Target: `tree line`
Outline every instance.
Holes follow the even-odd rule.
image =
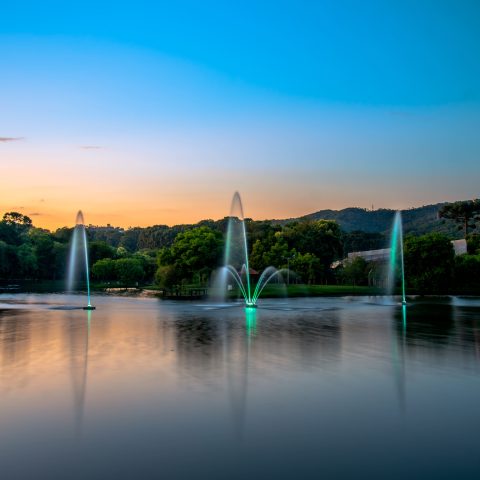
[[[161,225],[144,228],[122,229],[110,226],[102,227],[87,226],[90,263],[93,280],[128,285],[157,283],[160,287],[169,288],[175,285],[207,285],[214,270],[223,263],[224,241],[228,223],[228,217],[217,221],[206,220],[194,225],[180,225],[172,227]],[[357,231],[344,233],[336,221],[306,219],[284,223],[246,219],[245,224],[247,229],[250,267],[259,272],[271,265],[277,268],[287,268],[296,273],[292,280],[311,284],[334,283],[357,285],[368,285],[381,269],[379,265],[359,258],[353,261],[334,264],[335,260],[342,260],[350,252],[388,247],[388,239],[384,234]],[[478,289],[480,270],[480,235],[471,232],[480,212],[478,200],[444,207],[440,213],[445,219],[467,230],[468,254],[455,257],[449,237],[436,233],[419,236],[407,236],[404,243],[407,282],[410,289],[421,293],[457,291],[469,291]],[[29,217],[16,212],[7,212],[0,223],[0,279],[4,281],[28,279],[35,280],[61,280],[65,277],[73,228],[61,228],[53,232],[35,227]]]

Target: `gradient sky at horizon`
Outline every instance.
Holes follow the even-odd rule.
[[[246,215],[255,218],[288,218],[327,208],[343,208],[349,206],[403,208],[436,202],[479,197],[480,117],[480,3],[474,1],[336,2],[247,2],[90,2],[11,2],[3,6],[0,18],[0,91],[0,212],[16,210],[31,216],[37,226],[53,228],[74,223],[76,210],[83,209],[88,223],[125,226],[184,223],[228,215],[231,196],[236,189],[242,193]]]

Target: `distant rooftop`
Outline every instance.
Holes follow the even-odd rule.
[[[364,258],[367,261],[387,261],[390,256],[390,247],[385,249],[381,249],[365,251],[352,252],[348,254],[348,260],[352,260],[358,257]]]
[[[352,260],[358,257],[364,258],[367,261],[389,261],[391,248],[384,248],[386,249],[381,249],[364,251],[360,251],[348,253],[348,257],[344,260]],[[451,242],[455,252],[456,256],[468,253],[467,252],[467,244],[465,239],[460,239],[458,240],[452,240]]]

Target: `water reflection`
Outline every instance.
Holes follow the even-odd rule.
[[[246,324],[246,328],[247,336],[250,337],[256,334],[256,314],[257,310],[256,308],[246,307],[245,310]]]
[[[408,320],[406,323],[406,329],[407,341],[410,346],[418,345],[420,343],[427,343],[435,348],[442,348],[449,343],[451,337],[454,333],[455,308],[449,303],[445,302],[439,303],[421,303],[408,307]],[[404,328],[403,316],[401,328]]]
[[[0,310],[0,323],[1,349],[2,353],[1,358],[1,363],[6,369],[10,366],[22,365],[28,362],[31,322],[29,316],[22,316],[20,310],[13,309],[11,310]]]
[[[68,332],[70,355],[70,371],[73,388],[73,398],[74,408],[75,428],[76,436],[80,437],[82,433],[85,405],[88,375],[88,359],[90,332],[91,311],[81,312],[86,314],[84,319],[79,319],[70,315]]]
[[[167,328],[173,329],[175,345],[174,347],[177,366],[190,380],[192,376],[199,380],[204,379],[204,371],[217,372],[219,375],[223,369],[223,353],[224,355],[223,343],[225,339],[221,332],[220,323],[214,318],[203,316],[190,315],[176,317],[174,323],[168,321]]]
[[[37,298],[33,305],[20,298],[19,307],[0,311],[0,459],[4,478],[52,478],[53,465],[70,473],[70,458],[81,457],[82,467],[71,478],[95,478],[95,468],[108,473],[113,467],[117,478],[133,478],[141,464],[143,477],[149,478],[162,471],[167,478],[213,478],[218,471],[234,472],[231,478],[247,478],[247,466],[255,472],[271,472],[275,478],[315,478],[320,463],[327,478],[342,478],[342,472],[390,470],[409,476],[402,468],[415,462],[421,466],[427,457],[430,467],[439,454],[451,463],[449,473],[472,464],[471,455],[480,424],[477,413],[480,365],[480,304],[426,299],[403,307],[367,303],[367,299],[308,299],[267,303],[255,310],[140,299],[99,297],[96,312],[50,309],[44,305],[68,303],[62,296]],[[435,470],[421,472],[424,478],[439,478]],[[70,438],[71,456],[64,455]],[[18,460],[28,455],[29,465]],[[182,470],[183,476],[171,474]]]
[[[250,364],[250,352],[256,335],[257,309],[247,307],[244,309],[245,315],[245,337],[238,336],[237,338],[229,335],[229,341],[225,343],[226,347],[226,357],[227,383],[235,435],[239,441],[243,441],[247,412],[248,384],[248,379]]]
[[[392,363],[398,401],[399,406],[402,413],[406,412],[407,403],[406,386],[406,367],[405,360],[406,338],[406,331],[408,318],[407,315],[407,305],[401,305],[400,310],[401,317],[394,320],[397,323],[396,330],[397,335],[392,335],[391,344],[392,342]],[[395,315],[398,315],[398,306],[395,311]],[[401,320],[401,327],[398,325]]]
[[[30,351],[31,347],[30,342],[32,323],[30,316],[23,314],[21,310],[13,309],[11,310],[0,310],[0,378],[1,384],[6,391],[13,389],[20,388],[28,383],[31,375],[28,370]]]
[[[418,364],[423,365],[427,364],[435,368],[441,369],[461,366],[465,372],[480,372],[480,335],[477,322],[480,317],[479,307],[457,302],[447,299],[424,300],[408,306],[395,309],[393,315],[395,338],[392,338],[392,362],[399,402],[403,411],[406,407],[406,390],[408,366]]]

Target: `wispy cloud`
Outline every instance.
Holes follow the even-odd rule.
[[[20,141],[24,140],[24,137],[0,137],[0,143],[6,143],[11,142]]]
[[[79,148],[83,150],[99,150],[104,148],[103,146],[95,145],[81,145]]]
[[[32,212],[34,213],[30,213],[27,215],[32,216],[39,216],[43,214],[38,212]]]

